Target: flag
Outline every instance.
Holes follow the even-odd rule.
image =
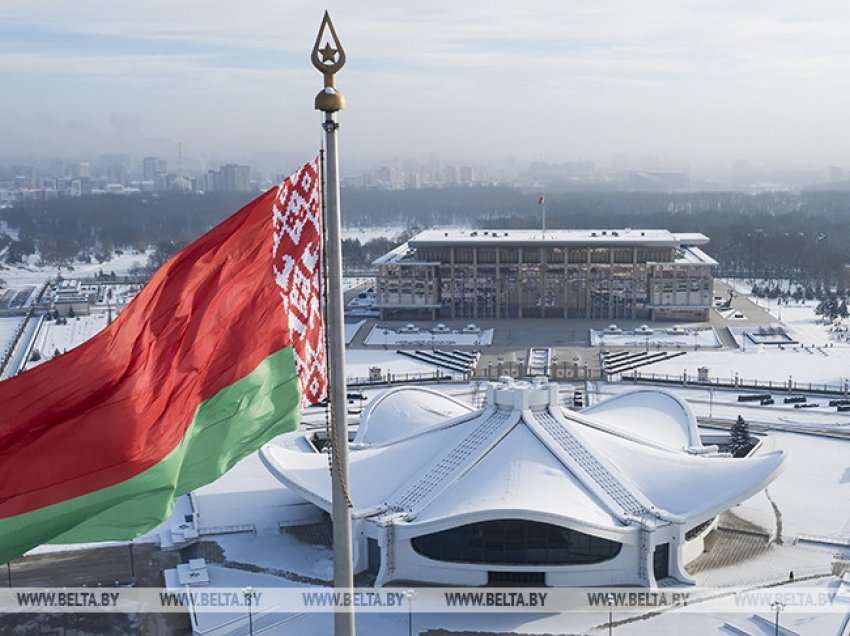
[[[44,542],[67,543],[131,539],[161,523],[171,513],[174,498],[212,481],[271,438],[297,428],[302,403],[314,403],[324,396],[327,385],[321,299],[322,242],[318,163],[313,160],[182,250],[162,267],[121,314],[98,335],[65,354],[0,384],[0,564]]]
[[[538,200],[538,205],[544,205],[545,202],[544,197],[545,196],[541,195]]]

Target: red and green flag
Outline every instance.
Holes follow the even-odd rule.
[[[67,543],[131,539],[159,524],[169,516],[175,498],[212,481],[273,437],[298,427],[301,406],[322,399],[327,384],[321,298],[322,239],[318,164],[314,160],[182,250],[161,268],[117,319],[92,339],[47,363],[0,383],[0,564],[44,542]]]

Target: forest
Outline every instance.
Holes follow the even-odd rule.
[[[810,191],[782,192],[751,194],[736,192],[656,193],[635,192],[546,192],[547,227],[554,228],[664,228],[676,232],[702,232],[711,239],[705,250],[720,262],[718,276],[741,276],[765,279],[790,279],[804,286],[843,284],[844,264],[850,262],[850,192]],[[104,195],[30,202],[0,211],[0,218],[18,231],[17,240],[0,235],[0,251],[12,262],[37,251],[45,262],[58,263],[80,257],[103,259],[116,249],[156,247],[153,266],[245,204],[251,196],[244,193],[215,193],[207,195],[116,196]],[[541,210],[537,202],[538,192],[507,187],[451,188],[391,191],[346,188],[342,194],[343,225],[365,227],[393,226],[409,236],[419,228],[444,225],[490,228],[539,227]],[[397,235],[376,238],[364,244],[357,240],[346,240],[343,247],[346,264],[361,268],[399,243]]]

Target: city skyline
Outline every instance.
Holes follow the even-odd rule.
[[[329,7],[344,37],[350,60],[339,80],[349,99],[343,138],[350,166],[367,165],[395,155],[438,155],[458,164],[511,156],[521,161],[608,161],[612,156],[658,157],[664,168],[677,167],[697,172],[725,169],[739,159],[788,165],[844,165],[850,163],[850,136],[843,121],[849,104],[842,65],[850,47],[840,30],[850,8],[836,1],[802,7],[792,2],[771,3],[769,11],[730,4],[705,8],[653,1],[635,12],[622,2],[583,7],[535,3],[525,6],[438,3],[427,8],[389,8],[369,1],[355,8],[334,2]],[[308,2],[249,2],[233,13],[222,3],[190,3],[178,16],[164,0],[121,6],[92,2],[70,9],[55,1],[37,5],[11,0],[0,9],[2,41],[1,78],[17,92],[0,105],[0,133],[4,137],[3,158],[32,155],[69,157],[130,150],[133,154],[167,156],[182,142],[187,155],[251,163],[287,166],[319,145],[318,120],[310,102],[320,82],[306,60],[319,12]]]

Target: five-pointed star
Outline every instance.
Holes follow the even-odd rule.
[[[333,62],[335,57],[337,53],[337,49],[333,48],[328,42],[323,48],[318,51],[322,58],[322,61],[325,62],[329,61]]]

